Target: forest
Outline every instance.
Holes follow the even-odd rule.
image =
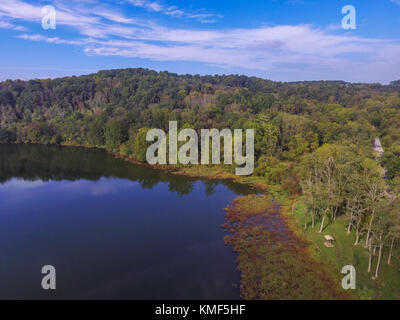
[[[213,76],[183,75],[139,69],[120,69],[100,72],[85,76],[30,81],[8,80],[0,83],[0,143],[24,143],[85,146],[98,147],[144,162],[147,148],[146,134],[152,127],[168,131],[169,121],[177,121],[179,128],[206,129],[255,129],[255,169],[253,178],[270,186],[278,186],[282,194],[301,203],[304,209],[303,228],[321,234],[329,224],[343,223],[347,234],[355,236],[352,246],[364,249],[368,264],[366,272],[375,280],[380,278],[383,264],[392,265],[395,258],[398,267],[400,257],[394,254],[399,251],[400,225],[400,79],[387,85],[367,83],[347,83],[342,81],[276,82],[253,77],[234,75]],[[378,152],[373,148],[377,138],[382,145],[384,152]],[[234,168],[223,168],[233,173]]]

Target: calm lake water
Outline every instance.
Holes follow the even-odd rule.
[[[223,239],[225,235],[221,227],[224,222],[224,208],[238,195],[255,191],[229,182],[192,179],[169,175],[163,172],[129,164],[113,157],[100,150],[24,145],[0,145],[0,298],[35,299],[239,299],[239,289],[240,275],[236,269],[235,256],[230,247],[225,246]],[[41,286],[42,277],[41,270],[44,265],[53,265],[56,269],[56,291],[44,291]]]

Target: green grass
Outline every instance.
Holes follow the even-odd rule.
[[[377,257],[374,257],[371,274],[367,272],[368,264],[368,254],[366,249],[362,245],[354,246],[355,238],[355,233],[347,234],[346,222],[342,217],[336,221],[327,225],[321,235],[318,232],[320,226],[318,222],[313,230],[311,226],[310,220],[306,215],[306,211],[304,205],[298,204],[295,211],[296,219],[300,227],[302,227],[306,236],[314,245],[314,249],[321,258],[331,264],[334,272],[343,277],[340,273],[344,265],[352,265],[356,268],[357,284],[356,294],[362,299],[400,299],[400,254],[399,250],[395,251],[392,260],[391,265],[387,265],[388,249],[384,250],[378,280],[371,279],[375,273]],[[325,240],[324,236],[330,234],[337,240],[334,244],[334,248],[329,248],[324,245]],[[309,223],[308,229],[304,231],[304,223]]]

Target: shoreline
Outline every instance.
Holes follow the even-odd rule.
[[[196,178],[214,180],[228,180],[241,185],[245,185],[261,191],[258,197],[264,197],[269,199],[264,202],[265,205],[269,205],[269,201],[274,201],[279,208],[278,213],[288,231],[289,236],[296,238],[305,244],[304,249],[302,250],[303,258],[299,254],[299,259],[304,259],[304,253],[308,256],[311,265],[319,264],[327,271],[328,275],[331,279],[337,279],[338,289],[340,289],[340,285],[339,277],[333,270],[333,263],[323,260],[322,256],[316,252],[317,246],[310,241],[297,222],[294,212],[295,205],[298,201],[298,197],[286,198],[274,197],[270,189],[277,186],[270,186],[262,182],[259,178],[250,176],[246,177],[236,175],[225,170],[220,166],[205,166],[199,165],[187,167],[188,166],[168,165],[152,165],[142,162],[118,152],[110,152],[104,147],[100,147],[88,145],[72,144],[61,144],[53,146],[66,147],[71,147],[103,150],[108,154],[118,159],[120,159],[133,165],[141,166],[162,171],[169,174],[191,178]],[[232,201],[231,205],[244,196],[238,196]],[[13,143],[16,144],[26,144],[24,143]],[[249,240],[244,240],[249,243]]]
[[[193,178],[200,178],[212,180],[229,180],[235,183],[252,187],[262,192],[261,197],[273,197],[270,186],[260,181],[250,181],[257,177],[247,176],[239,176],[226,171],[222,166],[204,166],[200,165],[192,166],[162,165],[152,165],[141,162],[135,159],[117,152],[111,152],[103,148],[101,148],[114,157],[135,165],[144,166],[156,170],[160,170],[169,174]],[[338,293],[341,289],[340,285],[341,281],[339,274],[334,272],[334,265],[329,261],[323,260],[323,257],[316,252],[317,247],[307,236],[299,225],[294,212],[295,207],[299,200],[298,197],[283,199],[279,197],[280,199],[271,198],[275,201],[278,208],[278,214],[287,228],[289,236],[305,244],[302,248],[302,254],[308,256],[310,265],[319,265],[322,270],[326,272],[328,278],[337,281],[337,285]],[[342,292],[343,296],[349,299],[359,299],[358,295],[354,292]],[[237,196],[231,203],[231,205],[244,196]],[[264,203],[268,205],[268,199]],[[229,208],[225,208],[227,211]],[[203,167],[206,169],[201,169]]]

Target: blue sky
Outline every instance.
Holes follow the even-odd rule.
[[[245,1],[229,0],[188,0],[58,0],[50,1],[0,0],[0,80],[17,79],[50,78],[91,73],[104,69],[142,67],[179,73],[204,74],[243,74],[281,81],[316,80],[344,80],[354,82],[377,82],[386,83],[400,78],[400,0],[249,0]],[[356,7],[356,30],[344,30],[340,24],[344,16],[341,11],[344,4]],[[56,10],[56,29],[42,29],[42,7],[46,5],[52,5]]]

